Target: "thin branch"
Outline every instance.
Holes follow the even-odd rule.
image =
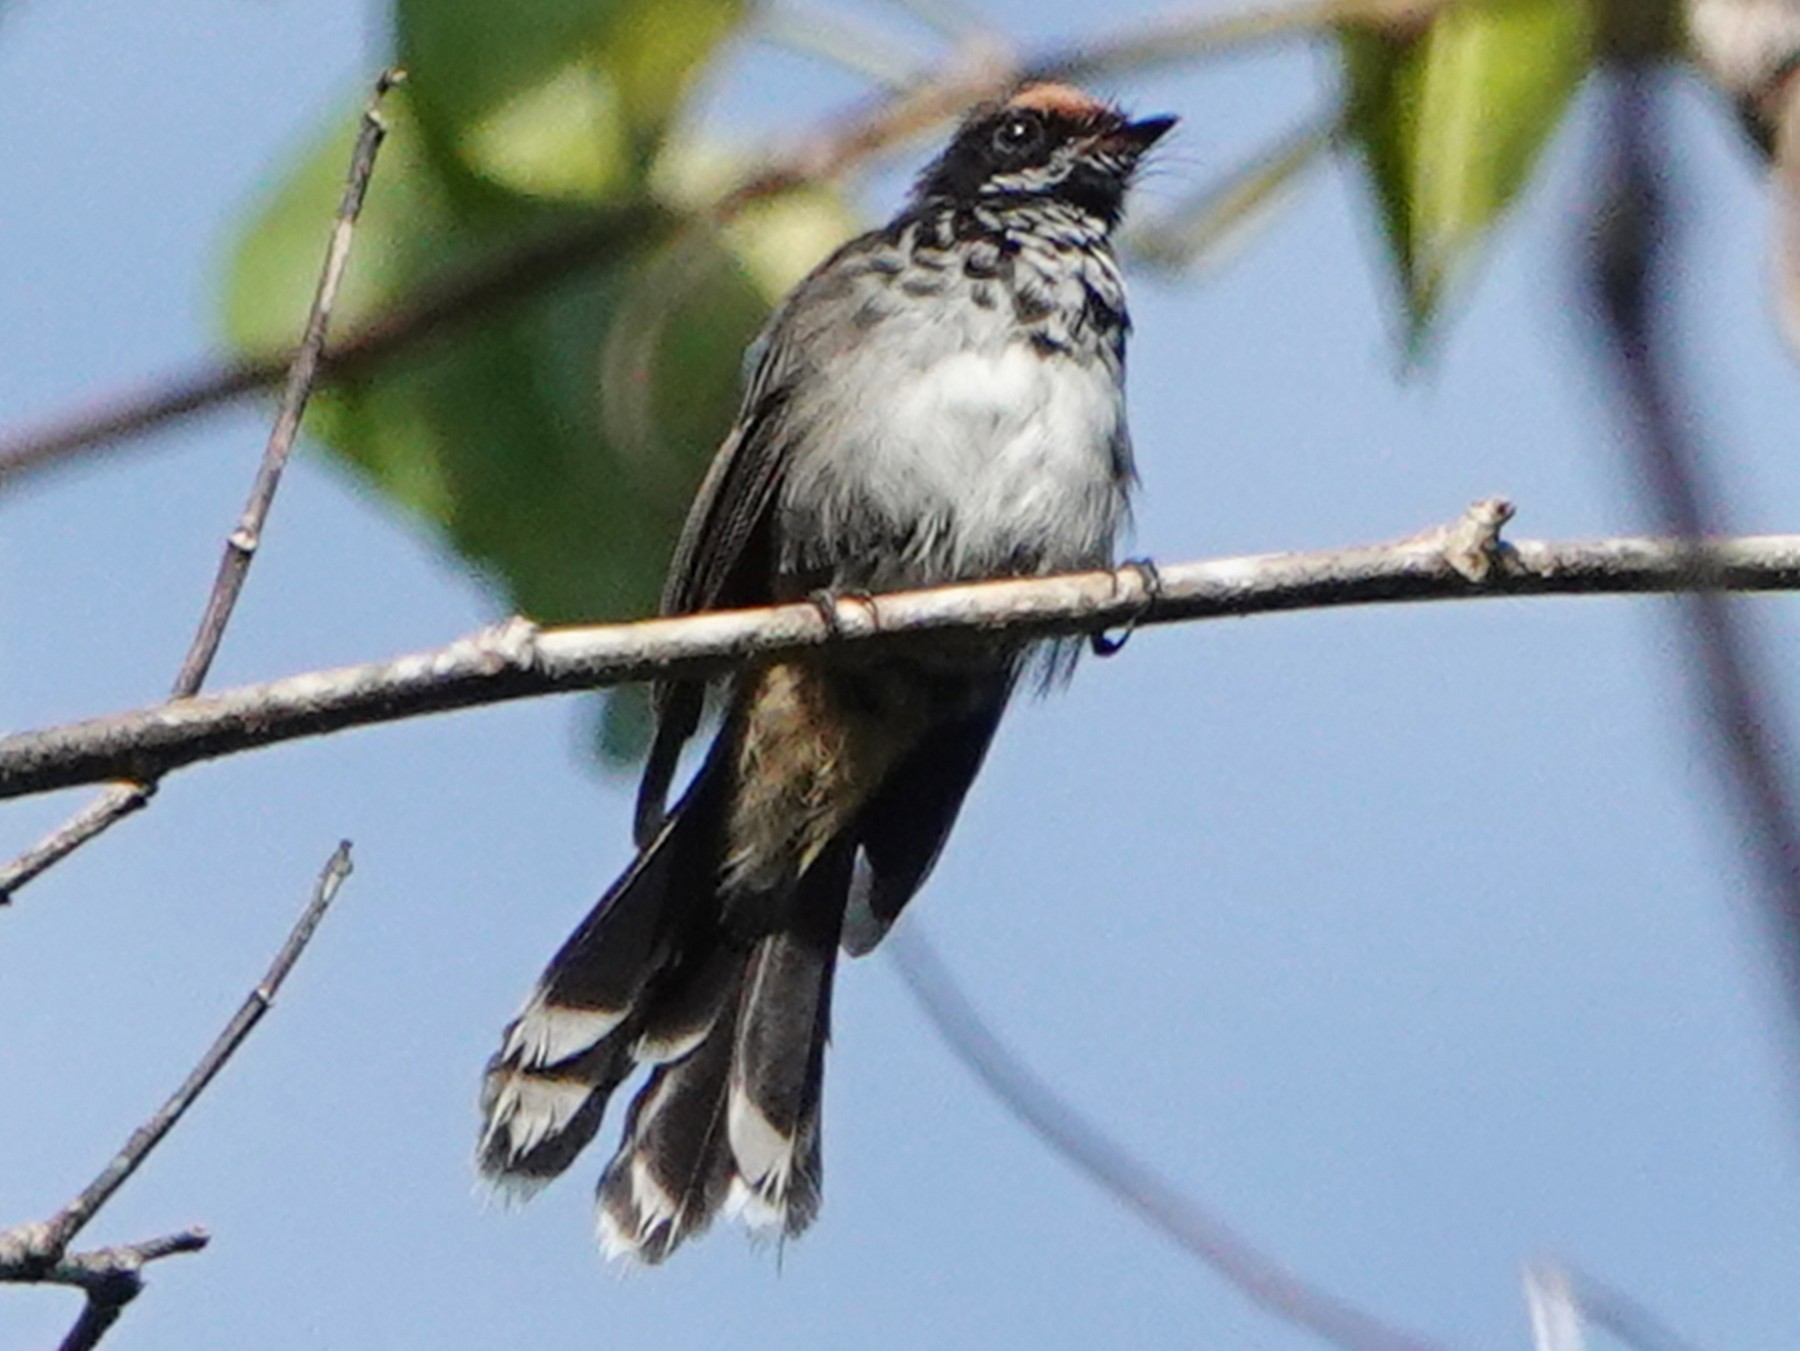
[[[889,91],[899,91],[919,84],[926,64],[923,57],[909,52],[890,35],[857,18],[822,10],[802,10],[778,5],[765,8],[757,17],[753,31],[761,42],[828,63],[866,80],[875,87]]]
[[[1586,1321],[1608,1333],[1624,1345],[1639,1351],[1699,1351],[1698,1347],[1669,1328],[1641,1302],[1581,1271],[1565,1268],[1563,1274],[1570,1286],[1579,1309]]]
[[[1271,42],[1321,35],[1342,24],[1374,25],[1406,33],[1423,26],[1436,11],[1471,0],[1291,0],[1287,3],[1252,5],[1222,15],[1216,5],[1152,20],[1124,37],[1048,59],[1027,68],[1035,76],[1083,80],[1124,70],[1152,70],[1197,59],[1215,57]]]
[[[328,345],[322,364],[327,380],[361,378],[398,352],[416,347],[523,301],[616,248],[666,236],[677,223],[672,213],[648,203],[599,210],[578,226],[525,242],[507,254],[475,263],[447,278],[423,284],[416,294]],[[281,352],[216,366],[210,365],[101,400],[94,406],[0,440],[0,492],[34,472],[198,413],[211,411],[276,384],[290,367],[292,352]]]
[[[320,276],[300,344],[293,357],[281,403],[245,507],[228,539],[199,626],[172,686],[170,698],[181,699],[197,694],[206,678],[240,596],[318,375],[332,313],[363,202],[387,128],[379,113],[379,102],[404,75],[395,69],[382,73],[364,112]],[[0,870],[0,906],[9,902],[16,890],[127,816],[145,806],[154,790],[154,780],[140,779],[111,784],[101,796]]]
[[[204,1249],[210,1238],[203,1228],[194,1227],[140,1243],[49,1257],[46,1251],[50,1238],[48,1223],[35,1223],[0,1231],[0,1282],[62,1285],[90,1291],[106,1286],[151,1261]]]
[[[326,254],[302,336],[250,495],[236,528],[229,537],[199,628],[172,687],[171,696],[178,699],[197,693],[209,671],[245,581],[316,380],[333,311],[360,213],[387,128],[378,107],[387,92],[404,77],[401,71],[391,70],[382,73],[363,115]]]
[[[92,400],[72,410],[0,435],[0,489],[11,488],[36,473],[66,464],[87,452],[114,449],[125,439],[144,436],[192,416],[221,409],[276,382],[285,367],[279,356],[222,363],[202,363],[188,370],[147,380]]]
[[[127,816],[147,805],[155,790],[154,782],[119,781],[106,785],[102,792],[63,823],[0,869],[0,908],[10,903],[13,890],[31,880]]]
[[[1524,1269],[1523,1284],[1532,1332],[1532,1351],[1586,1351],[1585,1320],[1567,1274],[1562,1268],[1549,1264],[1533,1264]]]
[[[1499,543],[1493,533],[1506,512],[1489,501],[1458,522],[1397,543],[1336,551],[1270,555],[1168,565],[1159,569],[1154,596],[1140,568],[973,584],[842,602],[830,626],[811,603],[611,625],[542,630],[518,619],[439,648],[387,661],[320,671],[0,739],[0,799],[124,777],[153,779],[181,766],[295,739],[460,708],[662,678],[714,676],[753,659],[778,657],[831,643],[899,648],[939,642],[946,633],[976,632],[1012,640],[1096,632],[1102,629],[1356,605],[1542,595],[1622,595],[1684,591],[1699,585],[1687,546],[1653,539]],[[1800,591],[1800,535],[1723,540],[1712,551],[1707,583],[1748,591]]]
[[[117,1320],[124,1307],[140,1294],[143,1286],[142,1268],[149,1263],[170,1256],[199,1251],[209,1243],[209,1236],[203,1229],[193,1228],[140,1243],[66,1255],[35,1277],[0,1277],[76,1287],[87,1294],[79,1318],[60,1344],[61,1351],[86,1351],[96,1345]],[[0,1269],[8,1262],[4,1236],[0,1235]]]
[[[83,1228],[137,1170],[241,1046],[269,1008],[352,869],[349,841],[341,842],[321,871],[308,903],[265,974],[175,1093],[132,1135],[121,1150],[83,1191],[48,1221],[18,1226],[0,1233],[0,1282],[65,1285],[82,1289],[88,1298],[79,1320],[63,1343],[64,1351],[93,1346],[143,1288],[141,1269],[150,1261],[202,1249],[209,1240],[205,1230],[193,1228],[142,1243],[71,1254],[66,1249]]]
[[[1680,541],[1700,584],[1682,604],[1687,663],[1697,678],[1704,726],[1721,763],[1726,801],[1741,822],[1761,877],[1756,897],[1790,1012],[1800,1027],[1800,805],[1782,765],[1780,718],[1740,615],[1724,593],[1734,588],[1713,537],[1724,529],[1723,514],[1706,472],[1707,456],[1697,433],[1694,407],[1681,392],[1666,299],[1672,287],[1667,270],[1671,225],[1660,181],[1663,146],[1662,103],[1651,72],[1627,65],[1615,74],[1606,114],[1609,193],[1589,257],[1592,293],[1604,328],[1601,354],[1616,385],[1630,455],[1662,527]]]
[[[322,870],[310,900],[264,976],[174,1094],[132,1136],[105,1169],[49,1223],[48,1250],[59,1254],[143,1162],[227,1063],[272,1006],[276,994],[311,939],[352,868],[350,841],[341,841]]]
[[[1220,15],[1215,8],[1183,11],[1127,36],[1052,50],[1021,62],[985,43],[975,43],[952,59],[935,79],[890,99],[841,112],[727,192],[704,215],[722,224],[756,202],[836,176],[865,163],[1024,78],[1089,78],[1240,50],[1247,45],[1314,35],[1339,21],[1407,22],[1447,0],[1303,0]],[[327,380],[361,376],[396,353],[522,302],[621,248],[657,242],[685,222],[670,212],[645,202],[595,212],[588,220],[427,284],[412,298],[329,346],[322,366]],[[216,408],[275,384],[288,368],[292,354],[278,353],[219,365],[210,364],[101,399],[88,407],[0,437],[0,490],[89,452]]]
[[[1346,1351],[1434,1351],[1440,1345],[1394,1327],[1312,1285],[1252,1245],[1229,1226],[1131,1155],[1030,1071],[986,1024],[915,924],[900,927],[887,941],[906,984],[927,1018],[956,1058],[1019,1120],[1053,1150],[1136,1215],[1221,1276],[1257,1307]]]

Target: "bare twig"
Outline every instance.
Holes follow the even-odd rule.
[[[843,606],[833,626],[809,603],[624,624],[544,630],[517,619],[444,647],[381,662],[315,672],[0,739],[0,799],[124,777],[152,779],[185,765],[290,740],[454,709],[653,679],[715,675],[752,659],[783,655],[830,643],[892,647],[940,642],[946,633],[975,632],[1016,639],[1094,632],[1133,621],[1137,626],[1350,605],[1536,595],[1619,595],[1684,591],[1697,585],[1691,548],[1652,539],[1494,544],[1486,577],[1472,581],[1471,535],[1480,535],[1480,523],[1446,527],[1396,543],[1362,548],[1163,565],[1152,597],[1138,567],[893,594]],[[1711,552],[1707,582],[1745,591],[1800,591],[1800,535],[1721,541]],[[1497,510],[1492,502],[1476,504],[1472,515],[1486,519]]]
[[[1032,75],[1082,80],[1123,70],[1147,70],[1223,54],[1266,43],[1325,33],[1340,23],[1370,24],[1406,31],[1422,26],[1434,12],[1465,0],[1290,0],[1286,3],[1247,5],[1234,12],[1220,13],[1217,6],[1207,6],[1150,21],[1123,37],[1044,60],[1027,68]]]
[[[0,869],[0,908],[9,903],[13,889],[31,880],[126,816],[146,805],[156,789],[153,782],[120,781],[106,785],[102,792],[58,827]]]
[[[754,202],[834,176],[876,157],[1026,76],[1077,79],[1240,50],[1244,45],[1317,34],[1336,21],[1407,21],[1448,0],[1301,0],[1221,15],[1210,7],[1180,12],[1124,37],[1045,52],[1022,63],[987,44],[974,44],[932,81],[889,99],[839,114],[723,195],[706,214],[715,221],[726,222]],[[328,347],[323,365],[326,379],[363,374],[395,353],[524,300],[623,247],[657,242],[683,223],[664,209],[642,202],[596,212],[589,220],[428,284],[416,296]],[[95,405],[0,437],[0,489],[88,452],[232,402],[272,385],[287,371],[292,354],[281,353],[220,365],[207,365],[99,400]]]
[[[1532,1351],[1586,1351],[1585,1321],[1567,1273],[1560,1267],[1550,1264],[1534,1264],[1525,1269],[1523,1283],[1532,1332]]]
[[[171,699],[195,695],[204,682],[241,592],[318,374],[332,312],[360,211],[387,128],[378,111],[381,98],[404,76],[391,69],[380,76],[364,113],[321,273],[300,344],[293,357],[281,403],[245,508],[227,541],[199,626],[171,688]],[[0,870],[0,906],[8,903],[16,890],[148,802],[155,785],[151,778],[117,782],[65,823]]]
[[[132,1135],[123,1149],[91,1183],[50,1222],[47,1244],[58,1255],[139,1166],[217,1075],[270,1008],[283,982],[305,949],[352,868],[350,842],[342,840],[322,870],[310,901],[261,980],[172,1097]]]
[[[1528,1265],[1523,1278],[1533,1332],[1534,1351],[1586,1351],[1588,1326],[1600,1329],[1633,1351],[1698,1351],[1693,1345],[1675,1334],[1637,1300],[1561,1263],[1545,1261]]]
[[[1391,1326],[1312,1285],[1248,1242],[1221,1219],[1182,1194],[1057,1095],[1044,1080],[1032,1073],[986,1024],[918,928],[917,924],[901,926],[887,940],[903,978],[926,1016],[953,1054],[1005,1107],[1049,1147],[1182,1250],[1199,1259],[1262,1310],[1347,1351],[1432,1351],[1438,1344]]]
[[[877,88],[895,92],[918,84],[927,63],[922,55],[909,52],[890,35],[875,28],[862,19],[822,10],[800,10],[778,5],[765,8],[756,19],[755,31],[760,41],[829,63],[861,77]]]
[[[1636,1351],[1698,1351],[1697,1347],[1671,1330],[1641,1302],[1579,1270],[1564,1268],[1562,1273],[1585,1320]]]
[[[1685,659],[1698,678],[1704,724],[1720,759],[1728,802],[1744,825],[1761,878],[1759,906],[1790,1011],[1800,1025],[1800,808],[1781,765],[1779,716],[1760,672],[1752,641],[1724,592],[1732,588],[1716,537],[1724,528],[1723,515],[1709,481],[1692,405],[1681,397],[1665,303],[1670,222],[1658,177],[1665,130],[1653,74],[1626,66],[1615,74],[1606,111],[1610,193],[1591,249],[1592,288],[1604,329],[1603,358],[1617,386],[1628,447],[1661,526],[1684,543],[1700,586],[1687,594],[1681,607],[1687,644]]]
[[[228,538],[202,621],[171,690],[173,698],[189,697],[201,688],[239,597],[316,380],[336,298],[361,210],[386,128],[378,105],[389,89],[404,76],[397,70],[384,71],[364,112],[326,254],[299,347],[290,368],[280,404],[250,495],[235,529]]]
[[[68,1285],[84,1290],[88,1299],[79,1320],[63,1344],[64,1349],[92,1347],[142,1289],[142,1266],[164,1257],[199,1250],[209,1241],[205,1230],[193,1228],[142,1243],[73,1254],[67,1252],[68,1245],[148,1157],[240,1047],[269,1008],[351,870],[350,844],[341,841],[321,872],[308,903],[262,979],[176,1091],[130,1138],[120,1151],[83,1191],[48,1221],[20,1226],[0,1233],[0,1282]]]
[[[87,1296],[77,1321],[61,1343],[61,1351],[85,1351],[97,1344],[143,1287],[142,1269],[149,1263],[169,1256],[199,1251],[207,1245],[210,1236],[202,1229],[193,1228],[140,1243],[65,1255],[50,1265],[24,1262],[20,1238],[41,1230],[44,1226],[29,1226],[0,1235],[0,1280],[63,1285],[81,1289]]]

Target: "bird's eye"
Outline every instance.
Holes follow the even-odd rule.
[[[993,144],[996,151],[1009,158],[1015,158],[1035,152],[1041,145],[1044,133],[1042,121],[1026,112],[1016,112],[1001,120],[993,134]]]

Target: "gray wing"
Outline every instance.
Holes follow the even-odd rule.
[[[989,746],[1010,694],[1013,677],[1010,669],[995,676],[984,690],[973,694],[969,712],[933,727],[891,772],[858,818],[859,853],[842,932],[843,948],[854,957],[873,950],[932,871]]]
[[[660,610],[666,616],[765,603],[772,598],[773,560],[771,549],[773,507],[787,457],[789,393],[798,373],[778,314],[754,370],[736,426],[718,451],[702,482],[678,540],[665,583]],[[698,727],[705,700],[704,681],[660,681],[652,692],[657,724],[637,801],[634,832],[640,848],[655,837],[665,815],[668,791],[683,747]]]
[[[866,305],[869,289],[885,290],[893,271],[880,257],[894,248],[885,232],[873,232],[846,243],[799,285],[772,319],[761,342],[738,421],[705,475],[676,547],[662,597],[663,615],[764,604],[775,600],[775,503],[796,442],[807,433],[803,394],[835,358],[864,340],[876,311]],[[638,797],[635,832],[640,846],[655,836],[682,748],[698,727],[706,693],[703,681],[661,682],[654,692],[657,727]]]

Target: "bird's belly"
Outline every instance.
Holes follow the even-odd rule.
[[[840,581],[874,588],[928,584],[967,578],[1073,569],[1107,563],[1125,504],[1123,425],[1118,381],[1103,360],[1040,353],[1021,341],[1000,346],[946,353],[925,365],[881,372],[864,387],[878,391],[838,426],[858,425],[859,436],[821,437],[787,488],[784,514],[814,545],[815,556],[832,560]]]

